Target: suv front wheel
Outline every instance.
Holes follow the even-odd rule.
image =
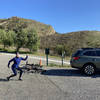
[[[92,64],[86,64],[83,68],[83,72],[87,75],[93,75],[95,72],[95,66]]]

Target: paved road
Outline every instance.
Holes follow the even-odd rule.
[[[79,71],[74,69],[58,68],[53,68],[48,67],[47,69],[45,66],[44,70],[45,69],[48,71],[43,74],[39,75],[40,74],[31,74],[33,73],[26,74],[28,73],[23,74],[23,81],[18,81],[17,79],[18,77],[13,78],[13,79],[8,82],[5,78],[6,77],[11,73],[10,69],[6,68],[8,67],[6,66],[9,59],[13,57],[10,55],[11,56],[4,55],[0,55],[0,100],[100,100],[100,72],[98,72],[95,76],[89,77],[82,75],[81,75]],[[30,62],[32,61],[30,58]]]

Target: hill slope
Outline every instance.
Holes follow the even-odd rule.
[[[34,28],[37,32],[39,36],[41,36],[55,34],[55,31],[52,26],[41,23],[34,20],[31,20],[17,17],[10,17],[12,18],[4,19],[0,19],[0,28],[12,30],[16,27],[16,23],[20,23],[21,21],[21,23],[24,27],[25,28]]]
[[[77,49],[87,47],[100,47],[100,32],[98,31],[82,31],[78,32],[73,32],[65,34],[59,34],[57,33],[53,35],[47,36],[41,38],[41,42],[42,44],[40,45],[45,44],[42,46],[43,48],[48,47],[54,50],[56,50],[56,47],[59,45],[63,45],[65,49],[68,53],[69,54],[71,54],[77,50]]]

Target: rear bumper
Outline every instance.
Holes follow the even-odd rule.
[[[82,69],[80,67],[74,66],[70,66],[73,68]]]
[[[82,67],[78,62],[74,62],[70,61],[70,64],[72,68],[74,68],[81,69]]]

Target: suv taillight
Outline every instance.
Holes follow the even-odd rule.
[[[81,57],[73,57],[74,60],[77,60]]]

